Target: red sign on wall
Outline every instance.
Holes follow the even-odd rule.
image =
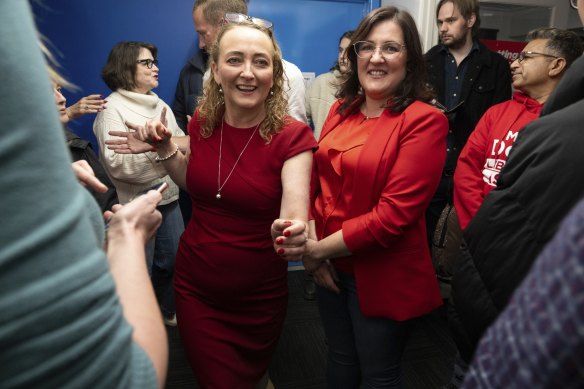
[[[527,44],[526,42],[508,41],[494,40],[482,39],[481,42],[491,50],[497,52],[507,59],[511,63],[517,59],[519,54]]]

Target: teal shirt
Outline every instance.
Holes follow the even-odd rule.
[[[0,272],[0,387],[5,388],[19,387],[28,388],[154,388],[157,384],[154,368],[146,353],[132,341],[132,329],[123,317],[122,310],[101,244],[103,230],[99,223],[99,210],[91,198],[77,182],[72,172],[71,162],[55,105],[44,61],[40,52],[28,2],[23,0],[1,0],[0,5],[0,68],[2,72],[2,91],[0,95]]]

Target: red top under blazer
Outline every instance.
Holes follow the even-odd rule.
[[[351,251],[359,301],[362,313],[367,316],[388,318],[402,321],[425,314],[443,304],[430,256],[426,234],[425,211],[439,184],[446,154],[447,119],[440,111],[425,103],[415,101],[399,114],[384,110],[364,145],[358,162],[348,219],[344,221],[342,227],[344,240]],[[327,179],[318,175],[318,165],[314,164],[313,171],[311,193],[312,214],[315,218],[318,237],[322,233],[317,226],[322,225],[314,206],[320,194],[320,179]],[[324,124],[320,139],[324,139],[343,119],[337,112],[340,100],[333,105]]]

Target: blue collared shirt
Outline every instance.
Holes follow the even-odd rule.
[[[477,42],[473,40],[473,45],[469,53],[458,66],[456,60],[447,47],[443,45],[441,49],[445,54],[445,100],[444,104],[449,110],[455,107],[460,101],[460,97],[461,95],[463,82],[470,59],[475,53],[479,51],[479,47]]]

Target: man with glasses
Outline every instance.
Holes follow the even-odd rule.
[[[561,79],[567,69],[582,54],[582,45],[579,37],[573,32],[551,28],[544,28],[531,31],[527,36],[528,43],[519,56],[511,65],[513,86],[515,90],[513,99],[493,106],[484,114],[461,152],[454,177],[454,202],[461,229],[464,230],[477,211],[487,194],[496,187],[498,177],[507,159],[512,146],[520,130],[528,123],[538,118],[544,104]]]
[[[582,275],[584,262],[582,238],[584,228],[582,199],[584,192],[581,167],[584,162],[584,137],[582,132],[584,117],[584,58],[580,57],[568,70],[546,103],[539,119],[526,126],[519,135],[511,155],[501,174],[498,187],[490,194],[470,225],[465,236],[468,246],[465,262],[456,277],[468,277],[470,271],[480,268],[479,263],[498,259],[507,269],[518,273],[506,293],[493,295],[493,301],[483,300],[484,305],[475,311],[486,308],[494,315],[504,309],[482,338],[463,388],[580,388],[584,381],[582,367],[584,311],[582,307]],[[513,247],[507,256],[502,257],[490,246],[476,240],[483,237],[477,233],[497,230],[499,254]],[[584,24],[584,0],[571,0],[577,11]],[[486,274],[485,284],[498,283],[495,274]],[[478,296],[475,292],[460,302],[468,303]],[[512,217],[513,221],[504,223],[502,212]],[[570,211],[569,216],[558,231],[559,224]],[[542,249],[555,234],[553,241],[542,252]],[[492,240],[495,234],[490,232],[485,240]],[[474,272],[473,280],[477,281],[478,273]],[[517,216],[509,215],[514,209]]]
[[[584,164],[584,134],[582,130],[584,119],[584,59],[580,56],[567,71],[544,105],[539,118],[528,124],[519,133],[509,157],[499,175],[496,187],[490,192],[465,230],[461,256],[452,283],[452,297],[456,314],[451,316],[451,327],[456,333],[455,339],[467,339],[468,348],[464,350],[467,361],[472,357],[480,337],[506,306],[514,290],[524,278],[538,254],[556,232],[561,221],[578,201],[584,197],[584,182],[581,168]],[[524,68],[533,61],[557,61],[565,56],[558,48],[549,46],[531,49],[522,55]],[[578,0],[577,4],[580,17],[584,22],[584,13],[581,9],[584,0]],[[574,47],[577,56],[583,52],[581,44]]]
[[[428,236],[430,243],[439,218],[445,206],[453,203],[453,178],[457,159],[468,138],[485,111],[493,105],[511,99],[511,81],[508,61],[497,53],[491,51],[478,41],[477,36],[480,24],[478,0],[440,0],[437,5],[436,17],[441,43],[429,50],[426,54],[428,81],[435,91],[437,104],[445,110],[449,119],[450,127],[447,142],[447,156],[440,185],[426,213]]]

